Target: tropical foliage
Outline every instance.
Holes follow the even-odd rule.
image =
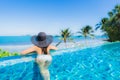
[[[84,27],[79,31],[77,32],[79,33],[85,37],[86,39],[87,36],[91,37],[95,36],[91,33],[93,33],[92,27],[88,25]]]
[[[0,58],[4,57],[13,56],[19,55],[19,54],[15,52],[13,53],[7,52],[9,51],[5,51],[1,49],[0,50]]]
[[[120,5],[116,5],[114,9],[112,11],[108,12],[108,16],[110,17],[103,18],[99,24],[97,24],[97,28],[99,28],[100,27],[102,31],[103,29],[104,33],[105,31],[107,35],[108,35],[109,39],[109,41],[113,42],[114,41],[120,41]]]
[[[68,40],[68,41],[72,39],[71,37],[72,35],[71,31],[70,31],[68,27],[67,29],[61,30],[61,35],[62,39],[66,44],[67,40]]]
[[[61,40],[63,40],[66,45],[67,40],[68,41],[72,41],[74,39],[71,38],[72,34],[69,28],[65,29],[64,29],[60,31]],[[55,45],[57,46],[63,41],[61,41],[59,42],[57,42],[59,43]]]

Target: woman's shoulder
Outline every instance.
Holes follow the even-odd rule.
[[[41,51],[41,48],[37,46],[32,46],[36,49],[39,50],[40,49]]]
[[[51,50],[49,49],[57,50],[57,47],[53,45],[49,45],[47,49],[48,49]],[[37,46],[33,46],[35,49],[40,50],[41,50],[41,48]]]
[[[52,45],[49,45],[48,48],[50,49],[57,50],[57,47]]]

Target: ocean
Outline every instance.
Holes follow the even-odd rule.
[[[31,36],[27,36],[29,35],[25,36],[0,36],[0,49],[6,50],[12,52],[19,52],[27,48],[28,48],[33,45],[31,42]],[[90,41],[92,40],[93,41],[88,43],[90,43],[91,46],[93,42],[97,42],[94,44],[98,44],[99,42],[100,41],[104,39],[107,39],[106,36],[95,36],[97,37],[93,38],[88,37],[87,40]],[[85,38],[81,36],[73,36],[71,37],[72,39],[71,43],[72,42],[81,42],[84,46],[85,42]],[[57,44],[61,41],[61,37],[59,36],[53,36],[53,41],[52,45],[56,45]],[[62,44],[56,47],[60,48],[58,49],[66,48],[64,44],[65,43]],[[71,46],[75,44],[73,43],[71,44],[70,42],[67,42],[68,46],[69,46],[73,47]]]
[[[0,36],[0,45],[25,45],[32,44],[31,41],[31,36]],[[73,36],[71,37],[73,42],[74,40],[76,42],[81,40],[85,40],[85,38],[81,36]],[[53,43],[59,43],[57,42],[61,41],[61,37],[59,36],[54,36],[53,39]],[[96,36],[94,39],[107,39],[107,37],[105,36]],[[88,37],[87,39],[93,39],[93,38]]]

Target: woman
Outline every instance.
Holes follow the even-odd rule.
[[[44,79],[45,80],[50,80],[50,76],[48,68],[51,63],[52,59],[51,54],[50,56],[50,51],[51,49],[56,50],[58,49],[54,46],[50,45],[52,43],[53,39],[54,38],[50,35],[46,35],[44,32],[40,32],[40,33],[37,34],[39,35],[32,36],[31,40],[34,45],[34,46],[31,47],[21,52],[22,56],[23,55],[36,51],[34,52],[37,52],[38,55],[37,56],[36,61],[39,65],[40,71]]]

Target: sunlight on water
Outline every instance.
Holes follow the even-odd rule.
[[[82,49],[77,48],[73,48],[64,50],[59,50],[55,52],[53,50],[52,54],[53,59],[52,63],[49,68],[51,76],[51,80],[119,80],[120,78],[120,68],[119,70],[120,62],[120,52],[119,47],[120,49],[120,43],[118,42],[115,43],[107,44],[95,47],[90,47]],[[41,79],[38,66],[35,62],[35,57],[34,55],[32,56],[29,55],[28,57],[24,57],[13,59],[4,60],[4,62],[1,58],[0,65],[0,74],[1,72],[0,76],[1,80],[39,80]],[[56,53],[58,53],[57,55],[53,55]]]
[[[54,56],[53,58],[53,62],[49,69],[50,69],[51,75],[51,79],[54,80],[54,79],[61,80],[98,80],[119,80],[120,78],[120,71],[119,67],[120,63],[120,53],[119,46],[120,48],[120,43],[116,43],[118,44],[110,44],[96,47],[92,48],[82,49],[84,50],[79,50],[71,52],[72,51],[67,52],[63,52],[63,54]]]

